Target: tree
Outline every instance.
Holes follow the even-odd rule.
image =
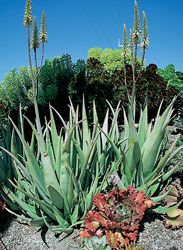
[[[46,60],[40,72],[39,81],[39,89],[38,93],[39,99],[39,103],[43,105],[43,106],[47,106],[49,102],[60,112],[61,110],[63,115],[67,116],[68,105],[69,101],[69,96],[73,97],[73,95],[78,92],[75,90],[75,64],[73,63],[70,55],[66,54],[59,57],[57,57],[52,60]],[[78,62],[78,66],[79,68],[79,64]]]
[[[53,61],[51,60],[46,60],[44,64],[41,69],[39,78],[38,95],[38,103],[42,105],[45,105],[54,100],[55,100],[58,94],[58,87],[55,82],[54,80],[54,76]]]
[[[29,90],[32,88],[31,80],[30,78],[28,69],[25,67],[19,67],[19,70],[13,69],[9,71],[9,72],[1,83],[0,88],[0,102],[4,104],[8,109],[18,109],[20,104],[21,104],[23,108],[27,107],[32,103],[28,95]]]
[[[82,97],[85,92],[86,86],[86,68],[85,61],[80,59],[78,60],[77,61],[75,65],[74,63],[74,77],[73,77],[71,82],[69,86],[69,95],[71,98],[73,103],[77,105],[80,104],[81,106],[82,102]]]
[[[86,101],[90,111],[90,109],[93,104],[93,100],[95,100],[99,118],[101,122],[104,117],[104,112],[108,107],[106,100],[110,101],[111,103],[113,102],[114,94],[114,87],[115,86],[110,83],[110,73],[105,69],[103,64],[95,58],[91,58],[87,60],[86,67],[86,82],[85,95]]]
[[[101,62],[104,66],[105,70],[106,70],[110,73],[114,72],[113,71],[122,69],[124,67],[123,56],[123,49],[112,49],[108,48],[103,50],[100,48],[90,48],[88,52],[88,59],[93,58],[94,58]],[[126,57],[126,63],[129,64],[131,63],[131,55],[130,50],[127,50]]]

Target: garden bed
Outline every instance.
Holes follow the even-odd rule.
[[[58,237],[55,237],[54,233],[53,233],[45,228],[41,230],[41,229],[30,226],[20,223],[15,219],[10,218],[9,215],[5,215],[1,221],[0,228],[0,250],[47,250],[45,249],[55,250],[70,249],[70,247],[79,247],[79,230],[75,230],[71,235],[62,234]],[[162,219],[156,215],[147,213],[141,225],[138,241],[139,246],[143,247],[143,250],[183,250],[183,228],[175,230],[167,229],[164,225]],[[172,132],[174,129],[173,127],[169,127],[168,132],[168,139],[170,143],[174,140],[176,135],[173,135]],[[178,176],[177,175],[173,178],[175,182]],[[179,180],[183,177],[179,176]]]

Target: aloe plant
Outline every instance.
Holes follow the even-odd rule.
[[[116,124],[119,108],[117,108],[113,115],[112,124],[108,129],[109,119],[109,112],[108,110],[102,127],[99,126],[95,104],[93,106],[93,126],[89,128],[84,102],[83,100],[82,114],[82,118],[79,122],[79,112],[78,107],[75,111],[71,101],[70,106],[70,120],[67,122],[50,106],[50,122],[45,121],[45,125],[40,134],[35,125],[31,123],[27,117],[24,118],[29,124],[32,130],[32,138],[31,142],[27,142],[25,138],[24,124],[21,111],[20,110],[21,131],[12,121],[15,131],[21,142],[24,154],[23,158],[1,147],[2,150],[12,157],[17,174],[15,180],[9,180],[14,189],[13,191],[6,185],[2,185],[2,189],[7,198],[5,202],[11,206],[6,208],[10,213],[15,213],[13,206],[18,206],[21,210],[23,215],[16,215],[28,223],[37,226],[41,226],[45,224],[55,233],[66,232],[71,232],[74,226],[80,223],[83,217],[91,207],[93,196],[102,189],[107,175],[112,173],[118,166],[121,162],[123,158],[116,146],[119,141],[119,132]],[[56,113],[60,120],[60,130],[56,129],[55,120]],[[10,199],[11,204],[7,203]]]
[[[12,129],[12,125],[10,121],[7,121],[9,122],[5,125],[0,127],[0,146],[4,148],[9,151],[12,151],[13,154],[17,155],[17,157],[19,157],[18,155],[22,155],[22,146],[19,139],[16,135],[14,129]],[[2,150],[1,149],[0,156],[0,183],[2,183],[6,182],[7,185],[9,185],[8,179],[12,179],[16,177],[16,170],[12,167],[13,163],[12,158]]]
[[[178,136],[169,149],[161,156],[161,149],[163,140],[166,130],[171,118],[173,112],[173,108],[174,99],[161,116],[159,110],[156,118],[154,124],[148,124],[148,110],[147,105],[141,113],[139,122],[137,127],[135,124],[131,107],[129,105],[128,114],[124,111],[124,116],[125,120],[124,131],[125,137],[128,138],[123,144],[125,152],[126,152],[124,161],[122,164],[120,171],[121,180],[118,184],[119,188],[124,188],[129,185],[133,185],[138,189],[142,189],[147,195],[151,197],[157,193],[157,191],[161,191],[164,186],[167,182],[173,173],[178,170],[179,164],[169,169],[168,166],[174,156],[183,149],[183,146],[176,148],[176,141],[178,140]],[[154,201],[158,202],[164,196],[159,196],[158,198],[154,198]]]
[[[175,156],[179,152],[183,149],[183,145],[176,149],[175,150],[175,145],[178,138],[172,144],[170,148],[163,154],[161,152],[163,140],[167,127],[171,120],[173,112],[173,105],[176,98],[174,99],[160,116],[161,110],[162,102],[159,109],[154,123],[148,123],[148,105],[146,104],[144,109],[141,109],[139,123],[135,124],[136,117],[135,88],[141,72],[136,71],[138,47],[141,46],[142,52],[141,69],[144,63],[145,53],[149,43],[148,35],[147,20],[146,15],[143,11],[143,24],[142,35],[140,31],[140,26],[138,6],[135,0],[134,13],[134,26],[133,31],[130,32],[130,45],[132,61],[133,77],[132,95],[128,94],[129,103],[127,113],[124,109],[124,137],[128,139],[121,145],[122,150],[124,150],[125,154],[124,160],[121,165],[114,174],[118,174],[121,179],[118,184],[118,185],[122,190],[132,184],[137,190],[141,189],[145,192],[147,196],[152,197],[162,190],[165,185],[175,171],[179,169],[179,164],[170,169],[168,167],[171,161]],[[154,202],[158,202],[165,197],[170,190],[163,195],[153,198]],[[123,46],[126,47],[126,27],[124,30],[124,41]],[[125,80],[126,82],[126,75]]]
[[[35,111],[35,126],[26,116],[25,118],[32,130],[32,138],[31,142],[27,142],[25,136],[23,116],[20,109],[20,115],[21,129],[19,129],[11,119],[15,131],[21,142],[23,153],[21,157],[10,150],[2,148],[8,155],[12,157],[13,166],[16,171],[15,180],[8,180],[14,188],[14,191],[5,183],[1,184],[5,200],[9,207],[5,208],[10,212],[15,214],[22,219],[35,226],[41,226],[45,224],[55,233],[66,232],[68,233],[72,231],[74,226],[80,223],[80,221],[92,205],[92,199],[94,194],[102,189],[108,173],[112,172],[121,163],[123,156],[117,148],[119,133],[117,126],[117,118],[119,111],[119,104],[113,115],[112,127],[108,128],[109,121],[109,111],[107,111],[103,126],[99,127],[95,103],[93,106],[93,127],[89,127],[84,100],[82,110],[82,120],[79,122],[79,112],[78,107],[75,111],[71,101],[70,106],[70,114],[68,122],[64,121],[60,115],[50,107],[50,122],[45,121],[44,127],[41,123],[37,101],[37,96],[38,76],[39,72],[37,64],[37,51],[39,43],[36,19],[34,18],[33,26],[32,47],[34,51],[34,56],[37,74],[34,77],[31,56],[31,37],[32,13],[32,0],[27,0],[24,17],[24,25],[27,31],[28,56],[33,90],[33,100]],[[44,54],[44,45],[47,41],[47,34],[45,18],[45,14],[43,11],[42,18],[42,24],[40,34],[40,40],[42,44],[42,51]],[[60,130],[57,129],[55,122],[55,112],[56,112],[60,119]],[[15,213],[14,208],[15,206],[20,208],[23,214],[19,215]],[[42,54],[41,66],[44,58]]]

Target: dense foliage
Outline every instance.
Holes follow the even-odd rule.
[[[65,110],[62,116],[67,117],[69,97],[72,99],[74,104],[82,104],[82,95],[85,94],[87,106],[91,108],[93,99],[96,101],[100,121],[104,118],[103,112],[107,107],[106,99],[115,105],[121,100],[123,106],[126,106],[128,102],[124,82],[124,72],[123,68],[114,70],[110,72],[104,68],[106,66],[97,59],[92,57],[88,59],[86,63],[82,60],[79,60],[75,63],[73,63],[70,55],[66,54],[51,60],[46,60],[40,72],[38,90],[38,102],[43,111],[43,115],[48,115],[47,107],[50,102],[59,112]],[[0,105],[1,124],[7,116],[8,111],[14,110],[14,111],[18,110],[20,103],[25,110],[32,105],[32,90],[31,81],[28,69],[25,67],[20,67],[18,71],[12,70],[6,75],[0,86],[0,97],[1,107]],[[178,91],[172,86],[167,86],[167,81],[159,75],[156,65],[152,64],[142,70],[136,85],[137,100],[137,108],[144,105],[144,104],[147,99],[150,115],[150,119],[155,115],[162,99],[164,100],[164,106],[166,106]],[[132,69],[130,65],[126,66],[128,88],[130,92],[132,88]],[[183,106],[181,97],[179,97],[175,105],[176,109],[180,111],[182,106]]]
[[[103,50],[100,48],[90,48],[88,52],[88,59],[93,58],[97,59],[98,61],[104,65],[105,70],[111,73],[115,70],[119,70],[123,68],[124,67],[124,63],[123,58],[122,56],[124,52],[123,49],[113,49],[107,48]],[[130,50],[127,50],[126,59],[126,63],[130,64],[131,62],[131,54]]]
[[[57,57],[52,60],[46,60],[40,72],[38,87],[38,102],[43,115],[48,115],[47,108],[50,102],[57,110],[62,112],[64,117],[67,117],[69,98],[70,96],[74,104],[81,104],[83,94],[85,94],[86,105],[91,108],[93,99],[96,101],[100,121],[104,118],[103,112],[107,107],[107,99],[112,105],[116,105],[120,99],[125,107],[128,101],[124,81],[124,69],[123,65],[116,69],[112,65],[112,59],[107,62],[111,67],[110,71],[106,68],[106,64],[97,59],[97,53],[99,53],[99,49],[91,49],[89,52],[89,58],[86,63],[80,59],[75,63],[72,62],[71,56],[67,54]],[[138,78],[136,85],[136,93],[137,109],[144,105],[147,100],[148,103],[150,119],[154,117],[162,99],[164,100],[163,107],[169,104],[174,95],[180,92],[183,80],[180,72],[174,72],[174,66],[170,66],[163,70],[157,70],[157,65],[151,64],[143,69]],[[14,69],[9,72],[1,83],[0,88],[0,105],[1,124],[7,117],[8,111],[17,112],[20,103],[25,110],[30,109],[32,105],[32,88],[29,70],[25,67],[20,67],[18,71]],[[130,64],[126,65],[128,91],[132,91],[132,68]],[[181,93],[175,104],[176,112],[181,115],[183,104],[183,98]],[[63,113],[63,107],[66,112]]]
[[[124,80],[124,70],[114,70],[111,74],[105,69],[103,64],[96,59],[90,58],[87,62],[86,66],[87,72],[86,81],[87,79],[87,88],[86,95],[90,101],[90,99],[95,99],[97,104],[98,110],[102,112],[103,108],[107,106],[106,99],[116,105],[120,99],[123,106],[126,106],[128,102]],[[156,113],[162,99],[164,100],[164,106],[168,105],[172,99],[175,94],[176,96],[176,90],[172,87],[167,87],[166,81],[157,73],[157,65],[151,64],[143,69],[139,76],[138,80],[136,84],[136,97],[137,109],[139,110],[140,106],[144,106],[147,100],[149,112],[149,119],[155,118]],[[127,87],[130,92],[132,89],[132,74],[133,76],[132,67],[129,65],[126,66],[127,78]],[[100,98],[96,97],[100,96]]]
[[[38,86],[38,101],[39,105],[43,112],[43,116],[48,114],[47,109],[49,103],[56,107],[58,111],[65,109],[65,116],[68,110],[67,108],[69,100],[69,95],[74,101],[74,103],[81,103],[83,92],[86,87],[85,68],[85,63],[83,60],[79,60],[75,63],[72,62],[70,55],[67,54],[60,57],[57,57],[52,60],[46,60],[40,72]],[[18,110],[21,103],[22,108],[32,113],[33,97],[33,92],[31,79],[29,70],[25,67],[20,67],[18,71],[14,69],[9,72],[1,83],[0,86],[0,113],[1,119],[0,124],[4,123],[7,119],[9,112],[11,112],[12,116],[17,116]],[[36,70],[34,69],[34,75]]]
[[[1,120],[0,122],[1,124],[6,120],[8,111],[13,110],[18,110],[19,108],[20,103],[25,110],[28,106],[32,104],[31,99],[31,95],[30,95],[32,87],[31,78],[30,80],[29,70],[25,67],[19,67],[19,70],[12,69],[5,77],[3,81],[1,82],[0,87],[0,104],[1,102],[0,111],[0,116]]]
[[[163,69],[159,69],[158,72],[168,83],[169,86],[173,86],[174,87],[179,91],[183,90],[183,72],[176,71],[175,66],[172,64],[171,64],[167,66]]]
[[[158,72],[165,80],[168,86],[171,87],[175,88],[177,93],[179,95],[175,104],[175,106],[179,119],[183,120],[183,72],[177,71],[176,70],[174,65],[171,64],[169,65],[163,69],[159,69]]]

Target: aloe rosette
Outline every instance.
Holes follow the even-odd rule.
[[[93,125],[90,127],[88,123],[84,102],[83,100],[82,114],[82,118],[79,122],[79,111],[77,107],[76,111],[70,101],[70,117],[67,123],[57,111],[50,107],[50,122],[45,122],[45,127],[41,128],[38,122],[35,126],[27,117],[23,117],[21,110],[20,113],[20,130],[12,121],[15,132],[11,135],[14,137],[16,133],[20,140],[23,151],[22,158],[14,151],[9,151],[5,148],[1,148],[7,155],[11,156],[13,164],[12,167],[16,173],[15,179],[9,181],[11,188],[5,183],[1,183],[2,195],[7,204],[7,210],[14,214],[19,208],[22,212],[22,215],[16,214],[20,218],[34,226],[41,226],[45,224],[49,228],[56,233],[63,232],[71,232],[74,226],[81,223],[83,217],[91,207],[93,196],[103,188],[105,180],[109,174],[113,171],[122,160],[121,155],[117,149],[119,132],[116,126],[116,122],[119,111],[119,106],[113,114],[112,125],[108,128],[109,120],[109,114],[108,110],[102,127],[99,126],[95,104],[93,106]],[[31,142],[26,142],[24,127],[24,119],[28,122],[32,130],[32,137]],[[55,123],[55,115],[58,115],[62,126],[59,132]]]
[[[174,173],[178,170],[179,164],[173,167],[169,168],[169,165],[171,161],[176,155],[179,152],[183,149],[183,146],[176,148],[176,141],[178,140],[178,136],[169,148],[164,154],[161,153],[164,137],[167,127],[172,117],[173,109],[174,99],[160,116],[161,109],[161,105],[158,111],[154,124],[148,122],[148,109],[147,104],[144,110],[141,110],[140,118],[139,122],[136,127],[134,116],[134,108],[129,103],[128,113],[124,112],[124,132],[125,138],[128,138],[122,145],[125,152],[125,157],[120,169],[119,169],[118,173],[121,178],[118,185],[122,189],[132,184],[137,190],[141,189],[145,192],[147,196],[152,197],[160,192],[172,175]],[[170,190],[162,195],[153,198],[154,202],[158,202],[164,198]]]

